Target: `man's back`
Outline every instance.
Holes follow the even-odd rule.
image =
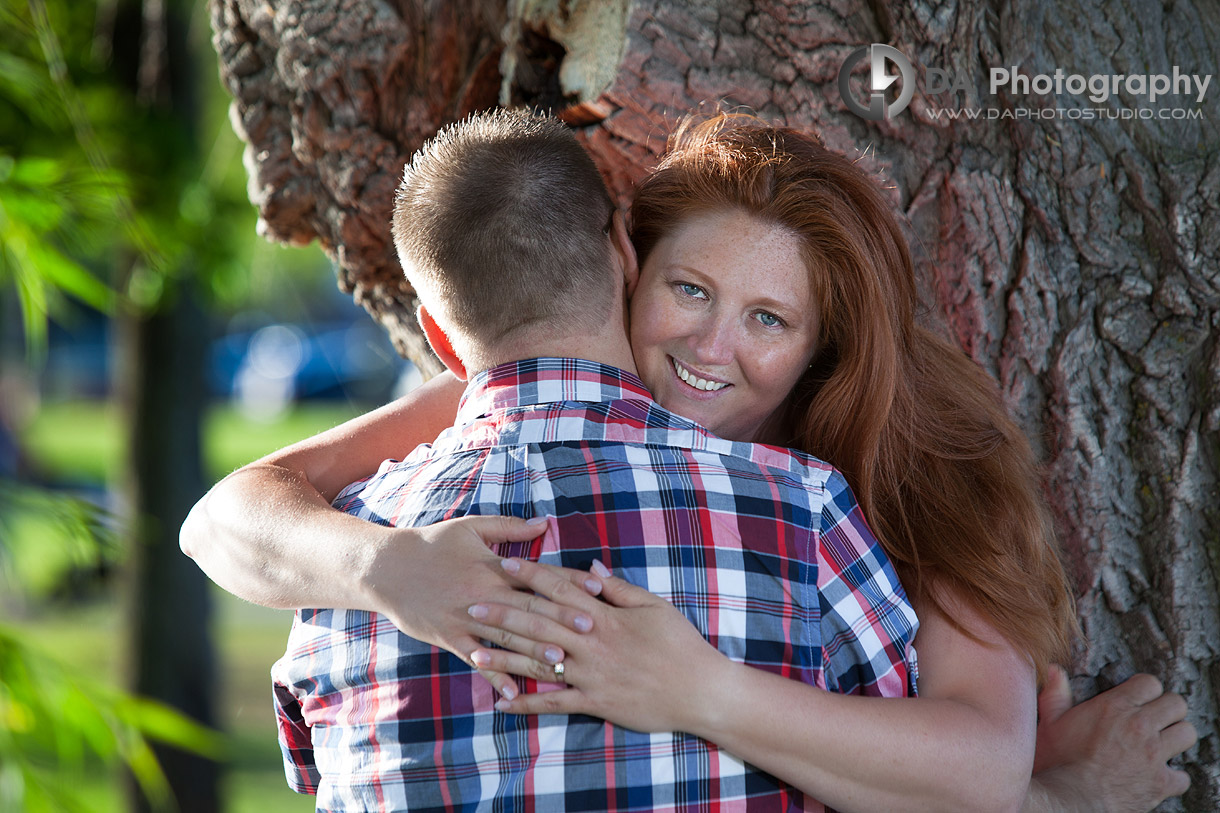
[[[564,359],[538,359],[497,367],[473,380],[454,427],[434,443],[344,491],[335,506],[383,524],[422,525],[470,513],[551,517],[546,533],[530,544],[505,546],[498,553],[584,569],[596,558],[618,575],[672,601],[708,640],[733,659],[830,690],[894,696],[910,687],[914,614],[839,474],[823,463],[778,449],[723,441],[656,406],[636,377],[596,363]],[[385,617],[358,611],[315,610],[299,612],[286,655],[274,668],[280,726],[292,785],[317,794],[321,810],[444,810],[485,805],[490,809],[589,810],[684,809],[718,801],[726,809],[820,809],[816,802],[697,738],[682,734],[642,734],[587,717],[506,715],[495,711],[492,687],[457,657],[400,634]]]

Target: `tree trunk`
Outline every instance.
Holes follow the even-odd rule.
[[[215,39],[238,133],[246,140],[251,193],[265,236],[293,243],[317,239],[336,260],[341,285],[386,326],[400,350],[433,371],[413,321],[413,297],[394,259],[388,228],[393,190],[408,156],[438,127],[489,103],[542,105],[561,111],[592,152],[621,203],[661,150],[676,117],[700,104],[743,105],[775,122],[816,129],[831,147],[860,158],[882,177],[906,218],[934,317],[996,378],[1041,451],[1089,645],[1074,665],[1076,695],[1093,694],[1142,669],[1187,696],[1201,743],[1187,755],[1193,790],[1165,810],[1220,808],[1220,264],[1219,89],[1149,106],[1128,89],[1103,103],[1059,93],[989,88],[990,69],[1017,67],[1024,76],[1067,74],[1219,74],[1220,8],[1209,0],[1096,0],[930,3],[637,0],[520,0],[510,7],[488,0],[454,3],[212,0]],[[874,123],[852,112],[838,90],[838,70],[855,49],[872,42],[890,43],[915,63],[918,90],[907,111]],[[1190,108],[1200,118],[1070,118],[1055,108],[1137,109]],[[952,78],[953,90],[930,94],[928,67]],[[978,119],[947,117],[943,109],[984,111]]]
[[[207,390],[202,373],[206,360],[208,321],[186,282],[179,285],[155,313],[124,316],[121,341],[129,448],[128,478],[132,521],[131,593],[128,607],[131,642],[130,689],[136,694],[161,701],[204,725],[215,727],[217,720],[215,701],[217,675],[209,625],[211,610],[208,580],[178,548],[178,531],[193,503],[205,489],[202,470],[200,429]],[[154,749],[180,813],[213,813],[219,809],[219,765],[212,759],[154,743]],[[128,795],[131,811],[150,810],[144,795],[133,784]]]
[[[211,612],[208,579],[179,549],[178,532],[195,500],[205,490],[200,437],[206,395],[205,372],[209,323],[199,303],[190,268],[137,269],[160,290],[155,302],[120,314],[117,372],[128,440],[126,475],[132,546],[128,603],[129,645],[129,688],[136,694],[161,701],[207,727],[216,727],[216,667],[209,627]],[[180,151],[171,166],[190,166],[198,161],[199,100],[194,85],[187,15],[178,15],[183,5],[167,0],[131,0],[120,5],[115,27],[116,61],[135,68],[131,90],[142,103],[160,114],[149,118]],[[179,813],[213,813],[220,809],[218,762],[156,743],[152,744]],[[151,810],[149,801],[129,777],[128,808],[133,811]],[[147,197],[176,199],[145,188]],[[190,258],[182,255],[177,262],[189,266]]]

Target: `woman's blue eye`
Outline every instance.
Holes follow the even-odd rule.
[[[678,283],[679,290],[685,295],[697,298],[706,298],[706,294],[703,289],[696,285],[685,283]]]
[[[760,312],[756,314],[757,320],[766,327],[777,327],[782,325],[783,323],[781,319],[773,314],[766,312]]]

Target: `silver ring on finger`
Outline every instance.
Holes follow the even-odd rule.
[[[566,683],[565,673],[566,669],[565,664],[561,661],[553,665],[553,673],[556,682]]]

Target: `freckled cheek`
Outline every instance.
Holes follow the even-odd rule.
[[[650,387],[663,388],[667,385],[669,364],[668,357],[669,349],[680,336],[669,314],[658,308],[642,308],[633,311],[630,340],[640,373]]]
[[[790,389],[802,375],[806,366],[803,352],[789,348],[765,348],[748,357],[748,361],[742,366],[748,377],[758,385],[773,388]]]
[[[746,359],[745,366],[749,367],[757,378],[770,381],[775,381],[777,377],[783,377],[789,366],[787,362],[786,353],[781,349],[756,345],[751,348],[746,348],[743,354]]]
[[[697,319],[677,308],[662,308],[651,309],[645,317],[649,322],[643,329],[648,341],[662,349],[672,345],[685,344],[693,337],[700,333],[701,327]]]
[[[654,349],[658,340],[657,331],[663,323],[658,321],[658,316],[653,309],[646,307],[634,307],[631,312],[630,339],[634,351],[641,356]]]

